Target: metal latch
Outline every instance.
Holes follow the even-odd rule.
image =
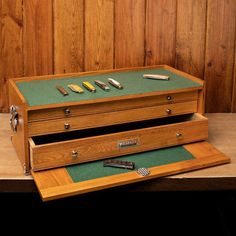
[[[13,132],[17,132],[18,118],[18,113],[16,109],[16,106],[12,105],[10,108],[10,125]]]

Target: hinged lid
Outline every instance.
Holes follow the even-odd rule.
[[[118,159],[132,161],[136,162],[135,170],[128,170],[111,167],[103,167],[103,161],[99,161],[66,167],[37,172],[32,172],[33,177],[43,200],[46,201],[80,194],[127,184],[175,174],[203,168],[221,164],[228,163],[230,159],[207,142],[200,142],[191,144],[146,152],[115,158]],[[140,168],[146,168],[148,173],[147,175],[141,175],[136,171]]]

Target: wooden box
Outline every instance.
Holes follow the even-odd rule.
[[[204,81],[168,66],[145,67],[81,73],[20,78],[10,80],[9,86],[11,110],[12,142],[26,173],[32,170],[33,176],[41,180],[44,173],[56,173],[57,169],[46,171],[53,168],[61,167],[132,154],[205,140],[208,136],[208,120],[203,116],[204,108]],[[67,85],[73,83],[82,86],[82,81],[90,81],[96,88],[96,93],[91,93],[85,89],[83,94],[74,93],[68,89]],[[105,91],[93,84],[95,79],[107,83],[109,77],[120,81],[124,88],[120,89],[110,86],[110,91]],[[168,81],[145,79],[142,74],[158,74],[171,76]],[[229,161],[224,155],[216,162],[209,161],[203,166],[223,163]],[[68,91],[69,95],[63,96],[56,88],[59,84]],[[192,163],[192,170],[201,167]],[[100,188],[109,187],[103,184]],[[124,184],[125,180],[119,183]],[[182,170],[179,166],[178,171]]]

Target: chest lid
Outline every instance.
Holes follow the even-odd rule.
[[[103,167],[103,161],[98,161],[49,170],[44,171],[32,172],[33,177],[39,191],[44,202],[45,201],[67,197],[108,188],[119,186],[151,179],[166,176],[198,169],[221,164],[228,163],[230,159],[207,142],[206,141],[180,146],[140,153],[130,155],[116,158],[115,159],[135,162],[135,170],[122,169],[111,167]],[[147,173],[144,175],[139,173]]]

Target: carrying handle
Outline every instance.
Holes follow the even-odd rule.
[[[17,127],[19,122],[18,121],[18,113],[16,107],[17,106],[11,105],[10,108],[10,125],[13,132],[16,133],[17,131]]]

